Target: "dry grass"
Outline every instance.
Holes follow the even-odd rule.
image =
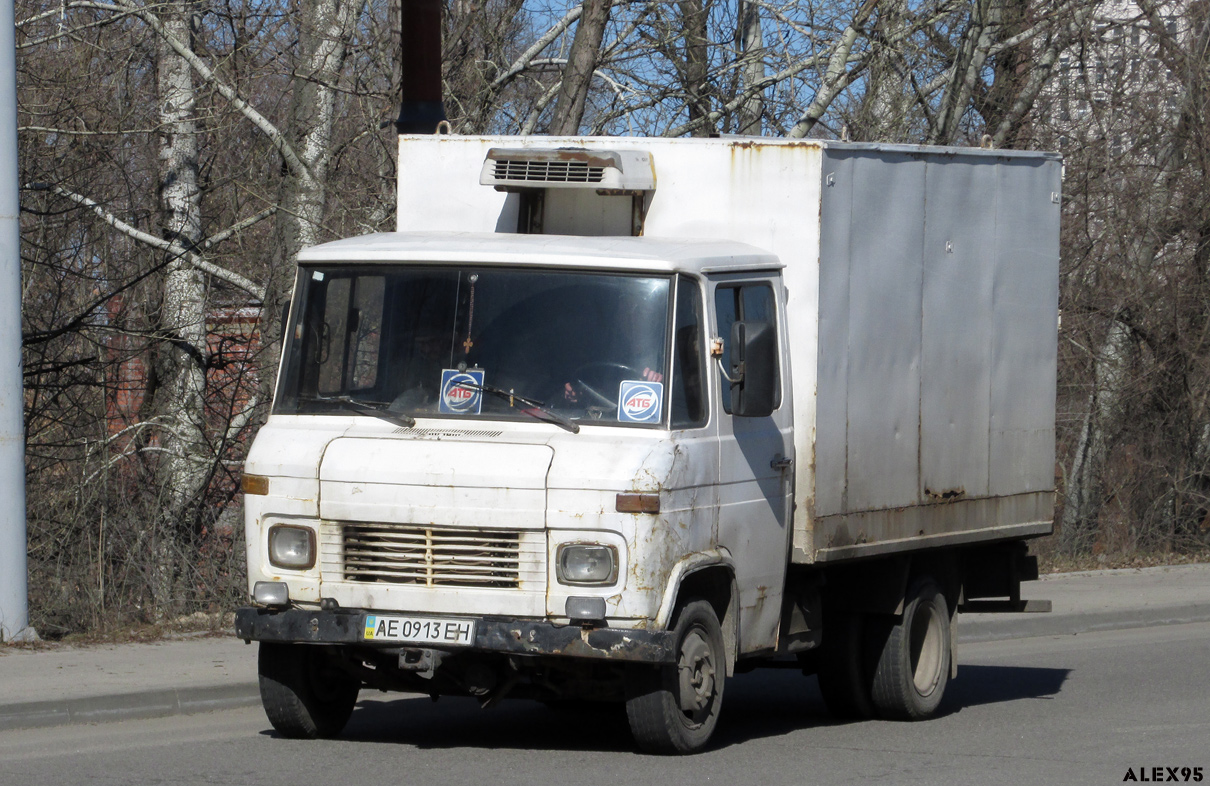
[[[1094,554],[1072,557],[1052,553],[1039,555],[1039,572],[1048,574],[1110,569],[1142,568],[1203,563],[1210,563],[1210,549],[1198,552],[1184,553],[1140,553],[1126,554],[1122,553]]]
[[[51,640],[45,639],[33,642],[7,642],[0,645],[0,656],[12,650],[50,650],[71,647],[143,643],[232,635],[234,628],[234,612],[216,613],[198,612],[161,623],[152,624],[138,623],[123,625],[114,625],[79,633],[73,633]]]

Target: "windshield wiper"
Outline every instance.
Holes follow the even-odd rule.
[[[397,414],[386,411],[387,404],[380,402],[369,403],[358,400],[346,395],[339,396],[307,396],[299,397],[305,400],[340,404],[345,409],[355,413],[378,418],[392,424],[408,428],[414,427],[416,422],[414,418],[402,413]]]
[[[521,409],[522,412],[545,422],[549,422],[573,433],[578,434],[580,429],[578,425],[566,418],[554,412],[543,403],[499,388],[465,381],[459,381],[453,384],[459,387],[480,391],[508,400],[510,408],[514,406],[514,400],[518,401],[529,406],[531,409]],[[539,412],[546,417],[540,417],[537,413]]]

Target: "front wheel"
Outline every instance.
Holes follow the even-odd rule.
[[[261,642],[259,651],[258,667],[259,684],[263,707],[274,729],[284,737],[299,739],[329,738],[339,735],[350,718],[359,693],[360,682],[333,664],[324,646]]]
[[[629,679],[626,709],[632,734],[640,748],[648,752],[666,754],[696,753],[706,746],[716,726],[722,700],[727,665],[721,627],[714,609],[708,602],[699,600],[687,604],[679,613],[675,627],[677,662],[657,669],[632,674]]]
[[[926,576],[917,579],[909,586],[902,617],[890,627],[875,670],[871,694],[881,718],[892,720],[918,720],[930,717],[936,710],[945,691],[951,668],[950,614],[942,590],[932,578]]]

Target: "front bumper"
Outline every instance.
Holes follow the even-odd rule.
[[[479,651],[522,655],[601,659],[657,664],[675,662],[672,632],[605,628],[586,629],[576,625],[556,625],[550,622],[507,618],[478,618],[473,642],[471,646],[451,647],[447,651]],[[235,634],[244,640],[357,645],[374,648],[418,647],[428,649],[443,649],[431,644],[410,645],[398,642],[368,641],[362,638],[366,616],[374,612],[351,609],[328,611],[298,609],[278,610],[243,606],[235,612]]]

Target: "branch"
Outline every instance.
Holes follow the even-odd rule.
[[[1074,24],[1083,24],[1096,6],[1083,0],[1068,0],[1047,15],[1035,25],[1017,34],[1004,39],[995,44],[988,49],[988,57],[995,57],[1003,51],[1016,46],[1035,37],[1046,30],[1052,27],[1054,18],[1063,16],[1070,10],[1074,10],[1077,20]]]
[[[866,0],[859,9],[834,46],[820,89],[816,93],[811,103],[787,136],[793,138],[801,138],[807,135],[839,94],[851,84],[864,67],[864,59],[852,68],[847,68],[850,54],[858,36],[858,30],[869,18],[878,4],[879,0]]]
[[[32,368],[27,364],[23,371],[23,377],[29,377],[62,371],[76,366],[87,365],[97,360],[95,355],[74,360],[48,364]]]
[[[1002,8],[991,0],[976,0],[971,10],[971,15],[951,68],[947,71],[948,81],[941,99],[937,115],[928,136],[928,143],[945,145],[954,144],[963,117],[969,108],[974,89],[989,57],[989,50],[993,43],[992,35],[1001,25]]]
[[[202,250],[207,250],[215,245],[271,216],[277,211],[277,206],[272,206],[252,216],[242,220],[224,230],[210,236],[199,243],[198,248]]]
[[[1048,43],[1031,72],[1028,81],[992,135],[992,147],[1001,147],[1015,127],[1032,107],[1044,86],[1051,76],[1062,49],[1066,48],[1069,39],[1056,34]],[[1073,37],[1085,24],[1093,6],[1088,6],[1077,9],[1069,26],[1069,37]]]
[[[95,21],[68,29],[64,29],[52,34],[36,39],[23,42],[14,47],[18,50],[22,50],[67,37],[86,29],[107,25],[115,22],[126,16],[130,16],[132,12],[122,12],[110,18]],[[73,8],[79,5],[72,3]],[[54,13],[60,12],[57,9]]]
[[[249,293],[263,302],[265,298],[265,289],[245,277],[209,262],[197,253],[189,250],[173,241],[168,241],[137,229],[119,219],[92,199],[53,185],[37,184],[30,186],[37,190],[48,190],[89,209],[106,223],[135,240],[149,246],[172,254],[205,273],[231,284]],[[201,242],[199,248],[207,248],[239,231],[260,221],[276,212],[276,208],[269,208]]]
[[[495,91],[504,86],[529,67],[530,61],[534,58],[559,36],[568,29],[573,22],[579,18],[582,12],[582,5],[577,5],[571,9],[561,19],[517,58],[507,71],[497,77],[489,86],[489,90]]]
[[[128,0],[117,0],[117,4],[94,2],[80,2],[80,6],[135,14],[146,23],[187,62],[202,79],[209,84],[262,132],[280,154],[291,172],[297,176],[305,177],[309,174],[305,165],[281,132],[276,126],[240,97],[237,92],[214,73],[190,48],[168,32],[154,13],[134,5]]]
[[[241,431],[248,426],[255,410],[260,404],[259,396],[254,394],[248,401],[241,411],[235,414],[228,423],[223,442],[227,445],[235,440]],[[221,452],[216,450],[216,457]]]
[[[37,132],[66,135],[101,136],[122,136],[132,134],[146,134],[157,133],[159,129],[136,129],[117,131],[102,131],[80,130],[35,126],[18,126],[18,132]]]
[[[535,103],[532,112],[521,127],[521,133],[526,135],[534,133],[536,127],[544,110],[557,95],[561,86],[561,80],[555,80],[547,90]]]
[[[713,110],[707,115],[665,131],[661,136],[672,137],[688,133],[707,122],[713,123],[736,109],[755,95],[808,69],[816,66],[825,59],[825,53],[805,58],[772,75],[768,75],[748,86],[737,96],[717,110]],[[863,68],[865,60],[864,56],[849,56],[848,62],[857,64]],[[658,98],[630,108],[632,112],[658,103]],[[739,65],[740,60],[725,67],[729,69]]]

